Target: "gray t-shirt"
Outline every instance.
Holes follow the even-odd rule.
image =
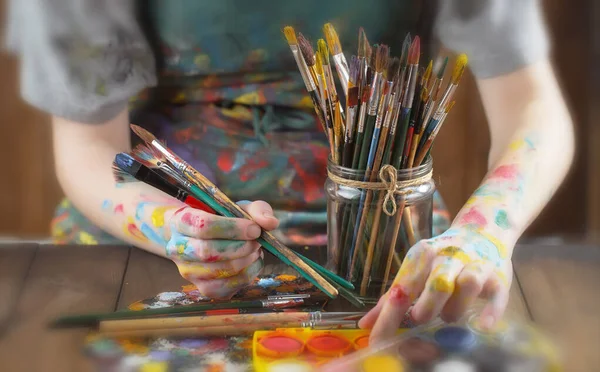
[[[125,107],[129,99],[143,89],[158,84],[155,60],[147,35],[141,30],[135,0],[11,0],[8,21],[8,47],[21,58],[21,91],[25,101],[51,114],[84,123],[101,123],[113,117]],[[472,71],[479,78],[493,77],[510,72],[547,57],[549,47],[538,0],[441,0],[435,25],[435,35],[448,49],[468,54]],[[196,2],[187,4],[195,4],[200,12],[217,4]],[[184,7],[172,7],[173,15],[189,16]],[[204,21],[217,21],[218,17],[203,13]],[[244,12],[263,11],[254,1],[257,10],[248,7]],[[185,49],[186,39],[173,41]],[[234,4],[235,0],[223,1],[222,8]],[[181,0],[173,0],[167,4],[176,4]],[[177,18],[170,20],[177,27]],[[275,40],[283,44],[284,40]]]

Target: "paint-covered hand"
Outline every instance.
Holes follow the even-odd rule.
[[[373,328],[371,337],[374,342],[394,335],[404,316],[410,308],[410,316],[413,321],[420,324],[427,322],[439,315],[447,322],[455,321],[461,317],[478,298],[484,298],[487,302],[480,317],[483,327],[492,327],[503,314],[507,305],[512,276],[512,264],[503,244],[479,229],[465,226],[458,228],[451,228],[440,236],[419,242],[409,250],[391,288],[380,300],[376,306],[359,323],[362,328]]]
[[[278,225],[278,220],[274,217],[272,209],[266,202],[257,201],[252,203],[248,202],[239,203],[245,211],[251,215],[255,222],[246,219],[228,218],[207,213],[203,211],[187,207],[176,212],[170,220],[171,236],[166,246],[167,254],[177,265],[180,273],[184,278],[196,285],[202,295],[213,298],[229,298],[239,290],[253,281],[263,268],[263,253],[257,240],[261,233],[261,228],[267,230],[275,229]]]

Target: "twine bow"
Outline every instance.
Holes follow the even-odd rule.
[[[394,216],[397,211],[396,195],[406,195],[414,192],[409,187],[417,186],[429,181],[432,177],[432,171],[422,176],[404,181],[398,181],[397,172],[396,168],[389,164],[384,166],[379,170],[379,175],[380,182],[369,182],[350,180],[338,176],[328,171],[328,177],[336,183],[344,186],[364,189],[372,191],[379,190],[386,191],[382,204],[383,212],[389,216]]]

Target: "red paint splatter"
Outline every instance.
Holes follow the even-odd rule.
[[[393,302],[397,306],[406,304],[410,301],[410,297],[405,293],[399,285],[395,285],[390,289],[389,294],[389,301]]]
[[[500,166],[493,171],[489,178],[490,179],[513,179],[517,178],[518,174],[518,168],[517,164],[511,164],[509,165],[504,165]]]
[[[223,151],[219,156],[217,162],[217,164],[220,170],[224,172],[230,172],[233,167],[233,156],[230,152],[226,151]]]
[[[215,256],[209,256],[203,260],[207,263],[212,263],[216,262],[221,258],[217,255],[213,255]]]
[[[131,223],[128,223],[127,225],[127,229],[130,234],[134,237],[142,241],[146,241],[148,240],[138,228],[135,224]]]
[[[124,213],[124,209],[123,204],[118,204],[114,209],[114,213],[117,214],[121,213],[122,214]]]
[[[194,213],[187,212],[181,217],[181,221],[185,224],[192,227],[199,228],[203,228],[205,225],[205,221],[198,216],[193,214]]]
[[[487,224],[487,220],[486,219],[480,212],[473,208],[471,208],[468,212],[463,215],[460,221],[461,223],[468,224],[474,224],[478,226],[483,226]]]

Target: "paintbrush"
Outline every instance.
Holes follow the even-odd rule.
[[[368,58],[370,58],[369,52],[370,46],[369,42],[366,36],[365,30],[361,26],[359,29],[358,50],[359,72],[355,84],[358,88],[358,97],[362,97],[362,92],[365,85],[368,84],[367,78]],[[352,73],[350,71],[350,76]]]
[[[416,109],[411,116],[409,127],[409,131],[407,135],[407,144],[404,154],[402,168],[409,168],[413,166],[414,160],[419,143],[422,130],[423,127],[421,122],[425,105],[428,100],[428,94],[427,85],[432,72],[433,61],[430,61],[428,66],[424,73],[419,87],[419,91],[417,95],[418,99]]]
[[[423,161],[427,158],[430,153],[431,148],[432,144],[441,128],[442,125],[445,120],[447,115],[454,105],[456,101],[452,101],[447,107],[442,115],[438,118],[434,117],[432,121],[432,125],[434,128],[423,145],[415,161],[415,165],[421,165]]]
[[[232,301],[214,302],[171,307],[146,309],[137,311],[127,310],[123,310],[114,312],[71,315],[60,317],[51,323],[51,327],[56,327],[60,328],[69,327],[97,327],[101,321],[112,320],[135,319],[163,316],[182,315],[200,312],[224,309],[261,309],[265,308],[272,309],[292,308],[301,306],[311,303],[315,305],[324,301],[318,298],[313,298],[308,294],[295,294],[293,295],[285,295],[269,296],[265,299],[261,299],[242,301]]]
[[[143,141],[157,149],[174,168],[198,187],[194,190],[194,196],[206,203],[218,212],[218,213],[227,217],[233,217],[244,218],[252,220],[251,216],[238,205],[231,200],[209,180],[166,147],[149,132],[139,126],[131,125],[132,129]],[[290,249],[277,240],[271,233],[263,231],[260,238],[258,240],[262,246],[285,263],[295,268],[304,277],[332,298],[334,298],[339,294],[336,288],[302,260]]]
[[[417,122],[417,118],[419,117],[423,101],[422,96],[422,86],[419,86],[416,90],[415,94],[416,98],[417,96],[416,103],[411,111],[408,128],[406,135],[404,150],[401,161],[400,167],[403,169],[409,168],[409,160],[412,147],[413,139]]]
[[[344,133],[345,132],[344,127],[342,120],[341,113],[341,105],[338,101],[336,104],[334,116],[334,134],[335,144],[334,159],[333,159],[336,164],[342,164],[343,139]]]
[[[349,68],[342,50],[341,44],[339,38],[335,29],[331,23],[325,24],[323,29],[327,43],[335,65],[339,80],[343,89],[345,95],[348,89],[349,73]]]
[[[195,209],[203,210],[210,213],[214,213],[214,210],[194,197],[188,192],[171,183],[158,172],[148,167],[137,159],[126,153],[119,153],[116,156],[112,166],[114,179],[117,183],[142,182],[147,184],[155,188]]]
[[[109,338],[139,338],[171,337],[226,336],[231,336],[250,335],[257,331],[266,330],[272,330],[288,328],[307,328],[323,330],[348,329],[358,329],[358,320],[323,320],[321,321],[302,321],[275,323],[241,324],[204,327],[190,327],[170,328],[148,329],[119,331],[97,332],[98,336]]]
[[[149,329],[169,329],[191,327],[209,327],[227,325],[272,324],[276,324],[296,322],[313,322],[317,324],[323,321],[332,320],[358,320],[367,313],[361,312],[330,312],[332,313],[318,311],[310,312],[297,312],[278,312],[258,313],[211,315],[199,315],[175,317],[148,318],[124,320],[113,320],[101,321],[98,328],[99,332],[129,331]]]
[[[370,175],[368,171],[372,170],[369,167],[370,159],[374,160],[375,153],[381,128],[381,119],[377,126],[377,115],[379,107],[382,90],[384,84],[383,73],[387,68],[389,56],[389,48],[385,45],[379,45],[376,52],[375,73],[373,77],[371,93],[369,99],[364,139],[360,152],[359,163],[357,169],[366,169],[364,182],[368,180]],[[357,213],[355,224],[350,224],[347,228],[351,229],[354,227],[350,252],[352,259],[348,264],[348,268],[349,278],[352,278],[354,266],[352,263],[355,262],[358,251],[357,244],[358,235],[361,230],[362,208],[366,194],[362,191]]]
[[[330,87],[327,78],[325,74],[325,69],[323,63],[323,58],[322,53],[317,52],[315,55],[316,64],[315,65],[315,71],[317,75],[317,79],[319,92],[321,98],[323,102],[323,107],[324,111],[329,118],[333,118],[334,114],[334,107],[338,100],[332,101],[330,91]]]
[[[451,80],[438,104],[432,119],[426,124],[423,136],[422,136],[420,145],[417,151],[420,152],[420,149],[424,144],[434,129],[437,123],[433,123],[436,117],[438,122],[445,113],[448,104],[451,100],[462,78],[468,61],[466,55],[462,54],[458,56],[452,75]]]
[[[359,88],[357,84],[360,72],[360,60],[354,56],[352,56],[350,64],[350,74],[346,106],[347,110],[346,123],[346,130],[344,134],[343,149],[343,166],[348,168],[352,166],[352,161],[354,146],[354,142],[356,131],[355,125],[357,112],[358,108]]]
[[[333,114],[333,108],[335,103],[339,101],[337,90],[333,73],[331,67],[329,55],[329,51],[326,43],[324,39],[319,39],[317,42],[317,55],[319,55],[323,66],[327,88],[328,97],[330,102],[331,108]],[[342,107],[342,117],[344,116],[344,112]]]
[[[284,34],[296,62],[303,81],[307,90],[308,94],[312,101],[316,113],[322,125],[323,129],[326,134],[328,133],[326,117],[321,107],[319,95],[318,97],[316,84],[299,48],[298,41],[294,28],[290,26],[286,26],[284,29]]]
[[[437,75],[431,86],[428,90],[430,94],[426,105],[423,111],[423,117],[420,124],[420,131],[421,135],[417,144],[417,150],[422,144],[422,136],[430,120],[437,102],[440,99],[442,83],[443,83],[443,78],[448,61],[448,57],[445,57],[443,62],[441,66],[438,70]]]

